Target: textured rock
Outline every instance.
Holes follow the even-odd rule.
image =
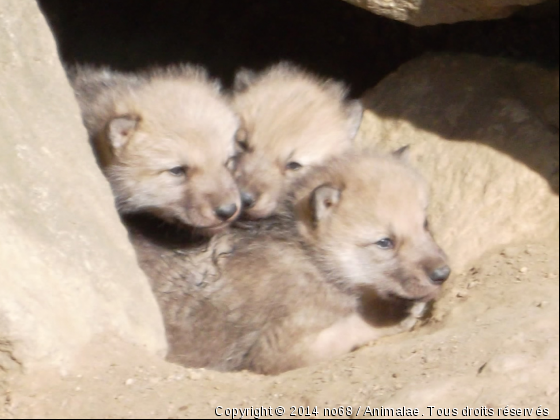
[[[346,1],[380,15],[419,26],[431,25],[471,20],[483,20],[503,18],[508,17],[522,6],[528,6],[541,3],[545,0],[417,0],[344,0]]]
[[[365,106],[370,110],[366,113],[359,140],[367,147],[374,145],[382,149],[390,150],[411,144],[411,160],[430,180],[433,188],[432,225],[441,245],[450,255],[455,269],[461,269],[484,253],[509,243],[558,235],[559,214],[558,203],[558,71],[547,70],[528,64],[519,64],[499,59],[470,56],[427,56],[402,66],[400,70],[386,79],[364,97]]]
[[[0,0],[0,180],[0,371],[20,366],[28,368],[66,364],[86,346],[93,346],[98,336],[116,336],[148,349],[151,353],[160,353],[166,349],[161,318],[147,281],[137,266],[133,251],[116,213],[109,188],[94,161],[73,95],[60,64],[52,35],[34,0]]]

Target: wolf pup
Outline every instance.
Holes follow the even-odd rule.
[[[277,216],[261,223],[277,223],[282,227],[252,232],[237,231],[233,251],[221,264],[222,275],[206,287],[196,287],[169,277],[159,279],[157,293],[166,301],[164,316],[169,327],[170,361],[190,367],[215,369],[224,371],[247,370],[265,374],[276,374],[334,358],[385,335],[402,331],[413,305],[434,300],[451,273],[446,258],[430,233],[427,221],[429,194],[426,182],[399,157],[351,153],[313,169],[293,186],[293,195],[280,206]]]
[[[241,119],[242,127],[237,136],[237,145],[241,154],[237,164],[236,178],[240,186],[246,215],[251,219],[265,218],[273,213],[292,182],[306,174],[311,168],[322,164],[331,158],[349,150],[360,126],[363,110],[360,102],[347,100],[345,87],[340,83],[329,80],[322,80],[287,63],[281,63],[259,74],[244,70],[237,74],[232,104]]]
[[[240,193],[231,173],[236,152],[234,138],[239,126],[238,119],[220,93],[220,86],[209,79],[202,69],[186,66],[178,66],[135,74],[126,74],[103,69],[80,67],[70,70],[69,74],[99,163],[113,189],[119,211],[123,215],[145,212],[171,223],[177,223],[194,228],[201,232],[211,233],[221,230],[237,217],[241,209]]]

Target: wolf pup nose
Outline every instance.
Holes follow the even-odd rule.
[[[215,209],[215,213],[217,217],[224,221],[227,221],[233,218],[238,212],[239,207],[234,203],[226,205],[224,205],[219,207]]]
[[[254,194],[246,192],[242,192],[241,195],[242,199],[242,203],[245,209],[250,209],[255,205],[257,198]]]
[[[437,285],[441,285],[442,284],[448,280],[451,274],[451,269],[448,265],[441,267],[433,271],[429,276],[432,282]]]

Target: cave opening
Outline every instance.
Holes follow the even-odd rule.
[[[116,69],[135,71],[148,66],[175,63],[194,63],[202,65],[227,85],[231,84],[235,70],[245,67],[257,70],[281,60],[289,60],[321,75],[343,80],[351,86],[352,96],[358,96],[406,62],[427,52],[464,52],[538,62],[553,67],[558,66],[559,54],[558,1],[552,14],[529,8],[509,19],[441,25],[420,28],[381,17],[339,0],[268,0],[264,1],[244,0],[165,0],[38,0],[56,37],[62,61],[66,64],[78,63],[109,66]]]

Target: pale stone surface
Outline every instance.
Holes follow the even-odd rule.
[[[165,341],[160,314],[145,277],[136,264],[134,253],[116,213],[109,187],[94,161],[79,114],[78,108],[57,56],[55,42],[34,0],[0,0],[0,341],[0,371],[22,366],[26,368],[66,365],[80,351],[95,344],[97,336],[110,334],[147,349],[151,353],[164,353]]]
[[[463,269],[470,262],[487,252],[513,242],[547,237],[558,233],[558,71],[544,69],[528,64],[519,64],[503,60],[468,56],[427,56],[407,64],[364,96],[364,104],[369,110],[365,116],[359,141],[366,146],[374,146],[388,151],[411,144],[411,161],[431,182],[433,193],[432,217],[431,224],[441,245],[449,254],[456,270]]]
[[[471,20],[484,20],[504,18],[509,16],[523,6],[528,6],[541,3],[545,0],[427,0],[344,0],[350,3],[368,10],[379,15],[419,26],[431,25]]]

